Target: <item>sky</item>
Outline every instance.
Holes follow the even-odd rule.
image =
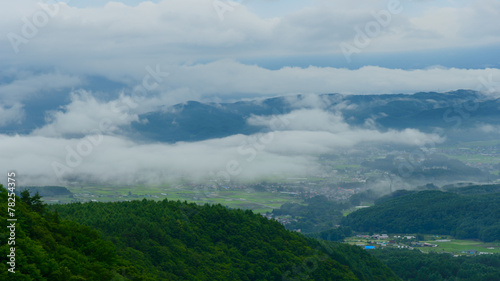
[[[138,115],[190,100],[203,101],[233,101],[277,96],[316,95],[325,93],[356,94],[389,94],[428,91],[444,92],[459,89],[471,89],[497,96],[500,85],[500,0],[455,1],[409,0],[288,0],[266,0],[222,1],[213,0],[103,1],[91,0],[49,1],[20,0],[0,2],[0,159],[5,160],[0,166],[1,170],[16,169],[30,176],[32,181],[46,179],[47,183],[64,183],[51,164],[67,162],[68,146],[75,147],[85,139],[72,136],[81,130],[100,130],[98,120],[111,120],[114,125],[101,132],[107,137],[100,146],[116,154],[92,154],[77,168],[71,167],[71,173],[85,173],[100,178],[118,179],[147,169],[160,182],[166,172],[158,167],[163,165],[174,169],[182,157],[180,151],[196,151],[183,158],[181,167],[198,167],[195,174],[202,178],[210,170],[225,169],[243,136],[191,144],[140,144],[117,134],[116,128],[138,120]],[[322,128],[292,127],[286,132],[277,132],[277,145],[281,136],[296,132],[298,146],[290,145],[290,151],[330,141],[341,147],[354,145],[356,141],[345,143],[335,142],[337,131],[332,135],[332,123],[346,134],[373,134],[374,138],[400,139],[382,132],[350,128],[340,117],[330,116],[319,107],[314,111],[293,113],[305,120],[310,120],[305,116],[314,116],[324,121]],[[298,171],[312,164],[307,157],[292,159],[269,144],[252,166],[258,174],[262,163],[286,163],[277,170]],[[119,161],[118,154],[137,160],[138,164],[125,163],[120,174],[103,170],[107,176],[98,173],[98,167]],[[414,131],[391,132],[398,136],[414,136],[419,143],[436,138]],[[146,162],[156,156],[155,150],[177,156],[151,164]],[[222,155],[219,168],[208,167],[214,162],[198,160],[218,153]],[[126,106],[114,111],[117,104]],[[326,146],[327,152],[334,148]]]

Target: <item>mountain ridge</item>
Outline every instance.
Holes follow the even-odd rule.
[[[479,124],[488,124],[499,125],[500,121],[490,116],[500,116],[500,107],[493,106],[500,103],[500,99],[492,100],[475,91],[467,90],[458,90],[444,93],[430,92],[420,92],[413,94],[361,95],[323,94],[312,98],[308,95],[285,96],[266,99],[262,100],[240,101],[232,103],[205,103],[194,101],[178,104],[162,110],[139,115],[139,121],[133,122],[129,131],[131,134],[140,135],[149,140],[172,143],[180,141],[199,141],[215,138],[221,138],[237,134],[251,135],[258,132],[264,128],[247,123],[247,119],[253,116],[262,116],[283,115],[299,109],[318,109],[333,113],[340,113],[347,124],[354,126],[362,126],[371,119],[379,130],[414,128],[427,132],[431,132],[437,127],[442,127],[446,129],[454,129],[458,122],[464,129],[474,128]]]

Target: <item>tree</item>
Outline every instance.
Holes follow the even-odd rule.
[[[45,211],[45,206],[46,206],[41,199],[42,198],[37,191],[34,196],[30,196],[30,189],[26,189],[21,192],[21,201],[28,205],[32,210],[38,213],[43,214]]]

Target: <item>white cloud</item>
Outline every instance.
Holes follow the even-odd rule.
[[[500,77],[500,69],[485,69],[481,70],[434,68],[422,70],[412,70],[390,69],[378,67],[365,67],[355,70],[312,67],[305,68],[289,67],[276,70],[271,70],[230,61],[220,61],[212,63],[178,67],[169,70],[169,75],[152,91],[147,91],[144,95],[124,94],[114,100],[104,102],[98,100],[99,93],[89,93],[83,90],[72,93],[71,103],[61,109],[48,113],[47,125],[35,131],[35,134],[50,136],[79,135],[98,128],[101,120],[110,120],[111,126],[106,132],[116,131],[117,127],[136,121],[139,114],[154,111],[191,100],[205,101],[214,99],[223,100],[237,100],[251,95],[264,97],[281,95],[286,96],[292,108],[310,108],[324,109],[330,107],[330,102],[318,95],[325,93],[360,94],[379,94],[412,93],[438,90],[443,91],[450,91],[458,89],[475,89],[493,95],[490,90],[494,82],[491,77]],[[327,121],[324,117],[325,112],[317,112],[317,118]],[[341,104],[334,105],[338,108],[356,106]],[[299,99],[295,94],[302,94]]]
[[[294,67],[285,67],[278,70],[269,70],[253,65],[246,65],[232,61],[225,60],[206,64],[199,64],[168,69],[171,74],[159,87],[165,92],[179,88],[189,88],[191,93],[196,93],[200,96],[215,95],[228,98],[237,98],[242,94],[258,94],[266,96],[274,95],[334,93],[349,94],[374,94],[413,93],[421,91],[450,91],[458,89],[477,89],[481,87],[480,77],[500,77],[500,69],[468,69],[446,68],[441,67],[413,70],[391,69],[373,66],[368,66],[353,70],[339,68],[310,66],[306,68]]]
[[[363,143],[369,144],[378,143],[392,143],[419,146],[429,143],[439,143],[445,140],[437,135],[430,134],[426,134],[414,129],[406,129],[402,131],[390,130],[386,132],[382,132],[369,128],[354,128],[347,124],[339,113],[326,112],[319,109],[301,109],[279,116],[272,116],[268,117],[254,116],[248,119],[248,122],[253,125],[267,127],[273,130],[274,140],[266,149],[270,151],[282,153],[289,153],[289,151],[306,155],[331,152],[341,148],[351,147]]]
[[[439,35],[440,41],[434,41],[441,47],[447,46],[461,42],[465,45],[471,46],[485,44],[498,43],[498,37],[493,34],[499,34],[500,30],[498,22],[500,18],[500,1],[494,0],[480,0],[478,1],[469,1],[466,5],[433,7],[428,8],[422,15],[410,19],[415,29],[428,31]]]
[[[68,147],[77,150],[90,141],[80,137],[92,132],[104,134],[103,140],[66,175],[89,175],[90,179],[128,183],[136,181],[157,182],[181,176],[197,179],[204,178],[211,171],[227,170],[227,164],[234,160],[241,164],[243,178],[281,173],[300,174],[317,165],[312,155],[329,152],[362,144],[384,142],[414,145],[442,141],[438,137],[413,130],[379,132],[371,128],[354,128],[347,125],[341,116],[321,111],[329,105],[313,94],[328,93],[363,94],[412,93],[422,91],[446,91],[465,88],[494,92],[479,81],[496,81],[500,75],[500,69],[475,69],[435,68],[407,70],[368,66],[353,70],[331,67],[288,67],[272,70],[236,62],[244,59],[286,56],[340,54],[339,43],[355,39],[357,26],[361,28],[374,19],[372,13],[385,9],[387,3],[373,0],[351,1],[343,0],[319,1],[307,7],[274,17],[263,17],[243,5],[225,14],[222,22],[213,7],[213,0],[165,0],[158,3],[144,2],[134,7],[111,1],[103,7],[79,8],[62,3],[52,7],[53,14],[44,10],[36,0],[3,1],[0,5],[0,60],[2,64],[0,91],[0,126],[19,121],[23,115],[23,102],[35,95],[66,89],[72,93],[70,104],[48,115],[48,124],[28,136],[0,136],[0,159],[10,159],[0,163],[0,170],[14,169],[37,184],[58,182],[51,164],[57,161],[67,165]],[[241,135],[193,143],[161,144],[139,144],[116,135],[118,127],[137,120],[137,114],[188,100],[235,99],[251,96],[307,94],[302,100],[289,99],[290,104],[308,107],[280,117],[295,120],[269,134],[248,137]],[[391,22],[362,52],[405,52],[498,44],[500,40],[499,0],[479,0],[457,5],[455,1],[402,1],[404,12],[392,16]],[[86,77],[99,76],[122,82],[132,87],[140,85],[147,74],[146,67],[157,65],[170,74],[154,89],[137,98],[131,98],[129,93],[111,101],[99,101],[98,94],[71,90],[82,85]],[[265,125],[273,120],[254,116],[249,122]],[[44,19],[44,12],[47,19],[43,24],[32,23]],[[12,46],[12,38],[22,39]]]
[[[296,56],[311,54],[341,54],[339,43],[352,41],[356,35],[355,27],[364,28],[367,23],[376,20],[372,14],[387,9],[387,2],[373,1],[334,1],[330,3],[322,1],[288,14],[272,18],[261,17],[242,5],[225,14],[224,21],[220,20],[213,6],[213,0],[165,0],[158,3],[144,2],[134,7],[112,1],[103,7],[79,8],[60,3],[54,16],[48,15],[47,23],[35,27],[36,32],[28,38],[22,34],[28,24],[21,19],[25,16],[33,25],[33,17],[45,11],[33,0],[19,0],[15,5],[4,1],[0,10],[0,23],[3,27],[0,39],[0,56],[5,66],[48,68],[54,68],[75,74],[100,75],[126,82],[130,77],[141,78],[145,65],[175,65],[198,61],[247,58],[251,57]],[[427,50],[496,44],[500,43],[498,10],[499,2],[495,0],[482,0],[460,5],[450,2],[446,4],[434,2],[416,3],[409,1],[400,1],[404,8],[402,13],[392,15],[390,22],[363,52],[375,52]],[[13,33],[26,37],[27,42],[18,44],[19,54],[14,54],[8,35]]]
[[[304,94],[340,93],[345,94],[381,94],[410,93],[430,91],[444,92],[459,89],[471,89],[490,92],[495,88],[500,76],[500,69],[493,68],[481,69],[465,69],[437,67],[424,69],[410,70],[394,69],[372,66],[368,66],[353,70],[329,67],[286,67],[276,70],[271,70],[253,65],[247,65],[231,60],[223,60],[210,63],[180,66],[162,65],[160,70],[170,74],[158,82],[158,87],[153,90],[135,93],[134,87],[141,87],[143,79],[149,73],[141,66],[142,75],[129,80],[130,88],[127,95],[136,97],[140,108],[139,113],[150,111],[161,105],[171,105],[191,100],[212,100],[216,98],[220,100],[236,99],[259,96],[265,97]],[[34,76],[30,74],[27,78],[20,75],[12,82],[0,85],[0,102],[10,105],[36,95],[40,96],[42,91],[50,95],[51,90],[67,89],[69,93],[73,87],[83,86],[84,79],[76,76],[53,74],[38,75]],[[315,103],[321,103],[316,95],[309,95],[300,106],[310,106]]]
[[[137,115],[129,112],[138,105],[128,97],[120,96],[119,99],[108,102],[100,102],[90,93],[83,91],[72,93],[72,100],[70,104],[64,107],[64,111],[58,111],[50,112],[47,118],[47,125],[34,131],[33,134],[36,135],[51,137],[56,137],[68,135],[83,135],[98,131],[101,134],[114,132],[122,125],[127,125],[134,121],[138,120]]]
[[[290,96],[286,97],[287,102],[294,108],[325,108],[329,106],[331,102],[330,98],[323,96],[315,94],[304,94],[306,95],[294,96]],[[340,103],[340,98],[339,101]]]
[[[483,124],[478,127],[479,131],[486,133],[496,133],[500,132],[500,126],[497,126],[489,124]]]
[[[111,182],[115,184],[162,183],[183,179],[195,181],[205,181],[215,175],[229,175],[230,179],[247,180],[254,180],[275,175],[307,175],[321,170],[321,166],[316,160],[316,156],[323,153],[333,153],[360,145],[371,145],[379,143],[389,143],[416,146],[444,141],[439,136],[410,129],[399,131],[392,130],[385,132],[369,129],[351,127],[344,122],[341,116],[316,109],[297,110],[285,115],[263,118],[253,117],[249,122],[269,126],[273,131],[249,136],[235,135],[223,138],[189,143],[183,142],[172,144],[157,143],[153,144],[140,143],[117,136],[105,134],[90,134],[85,137],[68,139],[36,135],[24,136],[12,136],[0,135],[0,158],[10,160],[0,163],[0,170],[17,170],[25,182],[40,184],[39,180],[43,178],[44,184],[64,184],[78,177],[82,182],[87,181],[102,183]],[[97,104],[92,99],[89,104]],[[108,104],[95,107],[100,108]]]
[[[239,160],[242,164],[247,164],[242,155],[238,154],[236,148],[247,138],[241,135],[237,135],[227,138],[193,143],[161,144],[138,144],[119,137],[106,135],[99,141],[99,137],[93,136],[97,145],[84,146],[93,143],[85,138],[75,139],[50,138],[38,136],[10,136],[0,135],[0,157],[11,161],[0,163],[0,171],[15,170],[23,180],[23,184],[65,184],[67,180],[73,177],[82,177],[82,182],[95,180],[100,183],[111,182],[115,184],[160,183],[171,182],[182,178],[188,180],[199,181],[208,179],[211,175],[226,170],[227,163]],[[252,162],[245,166],[239,177],[246,177],[271,175],[275,173],[301,173],[303,168],[309,164],[305,157],[289,157],[271,154],[263,152]],[[84,152],[81,157],[73,155],[79,151]],[[61,176],[62,182],[58,177],[57,172]]]
[[[79,86],[84,82],[77,76],[58,73],[48,73],[34,74],[33,72],[25,71],[19,71],[12,69],[10,70],[0,71],[0,77],[9,77],[10,81],[0,84],[0,101],[7,103],[21,102],[30,98],[36,95],[40,95],[43,92],[48,95],[53,91]]]
[[[265,126],[275,130],[286,130],[309,131],[324,131],[332,133],[337,133],[349,130],[349,125],[345,123],[341,115],[317,109],[300,109],[291,112],[291,113],[280,116],[253,116],[246,121],[251,125],[258,126]],[[273,119],[279,121],[279,122],[272,121]]]
[[[9,107],[5,106],[0,103],[0,127],[11,124],[12,123],[20,123],[25,115],[22,104],[18,103],[16,103]]]

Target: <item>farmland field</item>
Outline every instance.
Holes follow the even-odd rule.
[[[84,202],[92,200],[102,202],[137,200],[141,200],[144,198],[151,200],[176,200],[192,202],[199,204],[220,204],[231,208],[250,209],[257,213],[262,213],[269,212],[287,202],[300,202],[299,198],[293,196],[289,194],[276,192],[257,192],[251,189],[221,189],[217,190],[207,187],[187,187],[178,185],[176,186],[157,186],[113,187],[92,186],[75,188],[67,188],[74,193],[74,198],[44,198],[49,202],[58,200],[62,203],[68,203],[72,201],[77,201]]]
[[[438,245],[438,247],[436,248],[423,247],[417,248],[424,252],[431,252],[429,251],[442,252],[444,249],[444,252],[454,253],[459,254],[463,251],[476,250],[474,251],[481,252],[496,253],[500,253],[500,243],[485,243],[480,241],[470,240],[464,240],[450,239],[450,242],[422,241],[429,243]]]
[[[500,253],[500,243],[496,242],[488,243],[476,240],[464,240],[454,239],[445,236],[425,235],[426,241],[418,241],[421,243],[426,243],[438,245],[438,247],[414,247],[414,248],[426,253],[433,252],[444,252],[461,255],[467,254],[467,251],[472,251],[490,253]],[[355,237],[347,237],[344,242],[353,245],[370,245],[368,242],[385,244],[385,247],[396,247],[388,243],[390,240],[395,239],[393,234],[389,234],[390,238],[377,240],[379,239]],[[398,243],[396,244],[402,245],[413,246],[409,243],[416,240],[409,240],[406,242]],[[411,235],[416,235],[414,234],[399,234],[400,236]],[[434,239],[437,237],[441,237],[441,239]]]
[[[451,146],[445,146],[440,148],[446,156],[457,159],[466,163],[483,164],[495,164],[500,162],[500,158],[498,146],[500,145],[500,141],[496,140],[490,141],[482,141],[470,142],[462,143]]]

